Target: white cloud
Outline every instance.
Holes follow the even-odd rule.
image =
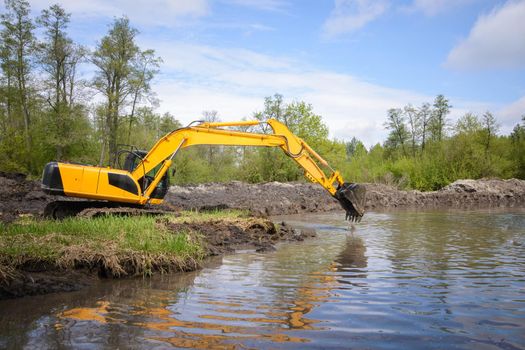
[[[334,9],[324,24],[324,33],[329,37],[337,36],[338,35],[355,31],[359,29],[380,16],[384,13],[388,6],[388,2],[384,0],[336,0]]]
[[[283,94],[287,101],[302,100],[312,104],[316,113],[320,114],[329,127],[332,137],[349,140],[353,136],[363,140],[367,146],[383,141],[387,133],[383,126],[387,108],[401,107],[409,103],[417,106],[426,101],[431,102],[435,97],[411,91],[390,88],[367,82],[349,75],[318,69],[312,69],[297,61],[284,57],[276,57],[242,49],[228,49],[183,43],[163,42],[152,38],[140,44],[146,47],[154,48],[164,59],[161,76],[153,87],[161,100],[160,112],[169,111],[184,123],[199,119],[203,110],[217,110],[223,120],[239,120],[244,117],[251,117],[254,112],[262,109],[264,97],[279,93]],[[452,121],[469,110],[478,113],[491,108],[485,104],[453,100]]]
[[[524,96],[510,104],[505,106],[499,110],[495,114],[495,116],[502,126],[501,133],[508,134],[516,124],[521,123],[521,117],[525,115],[525,96]]]
[[[176,1],[172,0],[96,0],[82,1],[74,0],[63,0],[59,2],[68,12],[72,12],[77,16],[95,17],[99,16],[108,17],[118,17],[126,14],[132,22],[147,25],[159,25],[170,26],[178,24],[182,18],[195,18],[207,15],[209,12],[209,5],[208,0]],[[33,9],[38,11],[56,3],[56,0],[32,0],[31,3]]]
[[[446,67],[457,69],[465,69],[520,68],[525,67],[525,0],[519,1],[508,1],[504,6],[496,8],[489,14],[480,16],[471,30],[469,36],[453,49],[449,54],[445,63]]]
[[[363,140],[367,146],[384,141],[387,133],[383,126],[387,109],[394,107],[401,107],[409,103],[417,106],[424,102],[432,102],[435,96],[418,93],[413,91],[390,88],[370,83],[347,74],[308,68],[299,62],[286,57],[275,57],[243,49],[225,49],[201,45],[181,43],[151,41],[144,46],[156,48],[158,54],[165,58],[165,63],[162,69],[162,77],[154,87],[161,100],[160,112],[170,111],[185,124],[200,117],[203,110],[217,110],[223,120],[239,120],[244,117],[251,117],[254,112],[263,109],[263,98],[280,92],[289,101],[296,99],[305,101],[312,104],[316,113],[320,114],[329,127],[332,137],[349,140],[353,136]],[[508,106],[499,106],[486,102],[462,100],[448,96],[451,100],[452,108],[450,118],[451,124],[468,111],[480,115],[487,110],[494,111],[501,125],[501,132],[507,134],[525,112],[525,97]]]

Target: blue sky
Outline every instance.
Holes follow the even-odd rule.
[[[312,104],[316,112],[322,115],[334,137],[346,139],[356,136],[369,145],[383,140],[386,135],[383,125],[387,109],[408,104],[419,105],[441,93],[449,98],[453,107],[451,114],[452,121],[468,111],[480,113],[490,109],[500,121],[502,133],[508,133],[525,112],[525,1],[469,0],[258,0],[121,0],[111,1],[99,0],[83,1],[65,0],[60,2],[73,16],[70,28],[72,38],[92,48],[105,32],[115,16],[127,15],[140,33],[137,39],[143,49],[153,48],[165,61],[153,87],[161,101],[159,112],[169,111],[184,123],[199,118],[203,110],[217,110],[222,120],[237,120],[263,108],[263,97],[278,93],[283,94],[288,101],[303,100]],[[54,2],[45,0],[35,0],[30,2],[35,14]]]

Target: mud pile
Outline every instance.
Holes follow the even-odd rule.
[[[167,203],[182,209],[204,210],[223,209],[241,209],[248,210],[257,215],[274,215],[329,211],[341,208],[338,202],[330,196],[328,192],[319,185],[310,183],[287,183],[273,182],[257,184],[251,184],[234,181],[226,184],[218,184],[214,183],[191,186],[172,186],[165,199]]]
[[[497,179],[483,179],[479,180],[458,180],[440,190],[428,192],[412,191],[400,191],[390,186],[379,184],[367,184],[367,208],[371,209],[394,208],[398,207],[437,208],[441,207],[464,208],[503,207],[525,206],[525,181],[516,179],[503,180]]]
[[[225,184],[204,184],[192,186],[172,186],[166,198],[166,202],[175,207],[183,209],[205,210],[230,208],[249,210],[255,214],[275,215],[342,210],[338,202],[331,197],[329,193],[317,184],[303,183],[284,183],[274,182],[259,184],[249,184],[235,181]],[[459,180],[438,191],[427,192],[413,191],[403,191],[384,184],[365,184],[367,191],[367,209],[377,209],[407,207],[454,207],[458,208],[467,207],[525,206],[525,181],[514,179],[507,180],[489,179],[480,180]]]
[[[20,215],[27,214],[40,215],[47,203],[55,199],[45,194],[40,190],[40,181],[27,181],[25,174],[11,174],[0,172],[0,221],[7,222],[11,222]]]

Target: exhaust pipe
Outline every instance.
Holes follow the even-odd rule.
[[[357,184],[353,183],[345,183],[342,185],[338,186],[337,190],[334,196],[339,202],[343,208],[346,212],[346,216],[345,219],[354,222],[360,222],[363,216],[365,211],[366,193],[366,189],[364,185]]]

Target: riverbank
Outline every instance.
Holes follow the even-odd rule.
[[[119,217],[111,216],[92,218],[72,218],[61,221],[35,220],[31,218],[23,218],[8,225],[0,225],[0,299],[62,291],[77,290],[93,283],[96,279],[144,276],[160,273],[191,271],[199,268],[206,257],[248,248],[263,251],[274,250],[273,245],[280,241],[297,241],[316,234],[308,231],[303,232],[295,230],[284,223],[276,225],[268,219],[251,217],[240,211],[219,211],[203,213],[184,212],[158,217]]]

